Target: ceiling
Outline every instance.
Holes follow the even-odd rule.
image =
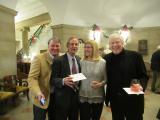
[[[50,15],[52,19],[52,21],[54,25],[59,24],[80,25],[78,26],[90,26],[94,24],[96,24],[100,26],[114,28],[119,27],[125,24],[129,26],[140,27],[151,27],[160,26],[160,0],[0,0],[0,4],[4,5],[10,8],[14,9],[19,12],[18,13],[15,19],[17,23],[18,22],[44,13],[49,12]]]

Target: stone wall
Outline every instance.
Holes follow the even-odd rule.
[[[61,25],[52,26],[53,32],[53,36],[59,37],[61,40],[62,48],[62,52],[65,52],[66,50],[66,43],[69,37],[74,36],[75,36],[84,40],[85,41],[87,40],[89,35],[88,34],[89,32],[87,27],[82,27],[78,26],[68,25],[61,24]],[[82,54],[81,52],[80,54]]]
[[[149,28],[137,28],[136,30],[136,28],[131,31],[131,39],[127,45],[126,48],[129,49],[138,51],[138,41],[141,40],[147,40],[148,44],[147,55],[143,55],[144,61],[149,62],[150,62],[151,57],[152,53],[156,50],[158,45],[160,45],[160,27],[151,27]]]
[[[1,5],[0,6],[0,78],[1,78],[5,75],[12,74],[16,74],[16,48],[15,33],[15,29],[14,16],[16,15],[16,11],[13,10],[5,7]]]
[[[138,51],[138,41],[141,40],[147,40],[148,46],[147,51],[147,55],[143,55],[144,61],[149,62],[152,54],[156,49],[157,46],[160,45],[160,27],[150,27],[146,28],[134,28],[131,30],[130,37],[125,47],[126,47],[126,49]],[[64,24],[60,25],[52,26],[53,32],[53,36],[56,36],[60,38],[62,43],[62,50],[63,52],[66,51],[66,43],[67,39],[71,36],[77,36],[79,38],[83,38],[81,39],[87,40],[89,36],[89,29],[91,28],[85,27],[75,26],[69,25],[65,25]],[[104,34],[108,36],[115,31],[119,29],[107,28],[103,28],[103,33]],[[102,37],[100,45],[108,49],[108,39],[104,37],[102,36]],[[82,53],[82,48],[80,48],[80,49]],[[81,52],[80,54],[82,54]]]

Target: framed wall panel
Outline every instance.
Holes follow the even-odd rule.
[[[138,52],[143,55],[147,55],[148,53],[148,41],[146,40],[139,40],[138,43]]]

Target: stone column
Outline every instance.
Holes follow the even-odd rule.
[[[64,52],[65,52],[66,48],[65,50],[66,46],[65,48],[65,43],[63,31],[63,25],[54,25],[56,26],[51,26],[53,33],[53,37],[58,37],[61,41],[61,51]]]
[[[15,33],[15,29],[14,16],[16,15],[16,11],[15,11],[4,6],[0,5],[0,78],[2,78],[6,75],[16,75],[17,70],[16,67],[16,48]]]
[[[62,52],[66,52],[66,43],[69,37],[74,36],[78,37],[79,38],[84,40],[84,41],[88,40],[89,32],[87,31],[89,31],[87,27],[77,26],[69,25],[62,24],[58,25],[52,26],[51,27],[53,31],[53,36],[55,36],[61,39],[61,45],[62,43],[61,47],[62,46],[61,48]]]
[[[28,35],[29,30],[30,31],[29,27],[23,27],[23,29],[21,29],[22,33],[22,46],[24,53],[24,54],[28,56],[29,54],[29,45],[28,38],[29,40]]]

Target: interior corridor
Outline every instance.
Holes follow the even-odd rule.
[[[32,108],[32,104],[31,102],[27,100],[26,96],[21,95],[16,101],[17,106],[11,106],[13,107],[6,106],[6,109],[8,109],[6,114],[2,115],[0,115],[0,120],[33,120]],[[160,94],[156,94],[150,91],[150,83],[149,81],[148,87],[145,93],[145,105],[144,120],[157,120],[156,117],[157,112],[160,107]],[[109,108],[104,105],[103,112],[101,118],[101,120],[112,120],[111,117],[111,115],[110,108]],[[9,102],[11,102],[10,100]]]

